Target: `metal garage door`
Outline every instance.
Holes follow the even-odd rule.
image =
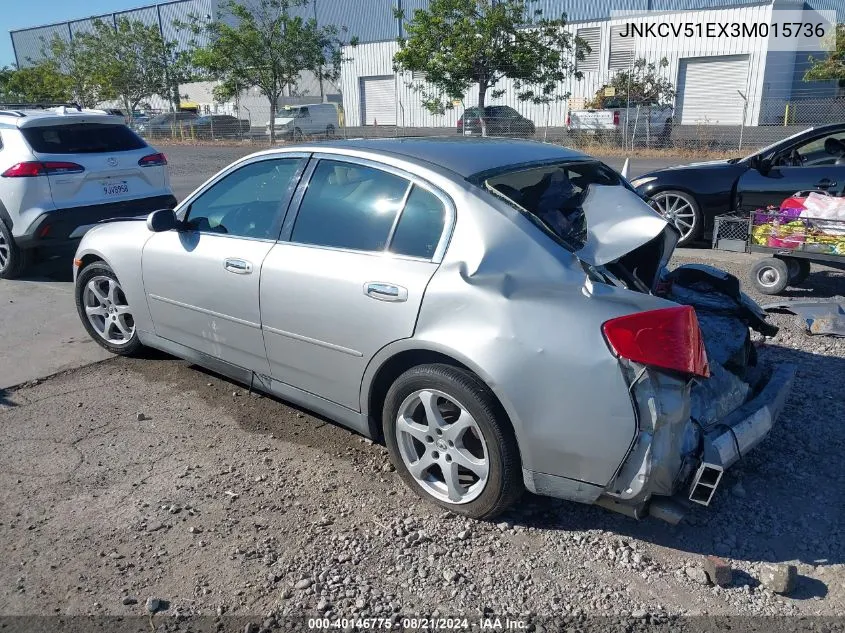
[[[378,76],[374,77],[360,77],[360,87],[361,119],[362,125],[396,125],[396,98],[395,81],[393,76]]]
[[[726,56],[680,60],[675,121],[685,125],[705,124],[720,125],[737,125],[741,123],[744,103],[737,90],[747,95],[748,55]]]

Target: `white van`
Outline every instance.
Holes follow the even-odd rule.
[[[332,103],[308,104],[286,106],[275,115],[276,138],[290,138],[294,140],[300,139],[304,136],[321,136],[334,137],[339,126],[339,119],[337,106]],[[270,136],[270,124],[268,120],[265,133]]]

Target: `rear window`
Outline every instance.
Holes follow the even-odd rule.
[[[146,143],[127,127],[122,125],[91,123],[36,127],[28,127],[21,130],[28,143],[35,152],[44,153],[66,154],[115,152],[135,150],[146,147]]]
[[[587,224],[585,210],[590,206],[590,191],[608,187],[628,190],[621,177],[608,167],[596,161],[580,161],[546,165],[498,174],[485,180],[485,186],[514,204],[520,210],[526,213],[533,222],[562,241],[573,250],[578,250],[585,245]],[[638,196],[633,192],[629,192],[634,199]]]

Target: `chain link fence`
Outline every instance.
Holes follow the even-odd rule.
[[[687,120],[672,107],[633,103],[624,107],[599,110],[564,108],[565,116],[552,120],[536,120],[518,106],[492,105],[484,109],[483,122],[487,136],[531,139],[560,144],[593,152],[632,153],[655,151],[670,154],[684,153],[744,155],[810,127],[845,120],[845,98],[763,101],[760,110],[768,124],[748,125],[737,123],[726,125],[715,119]],[[456,107],[451,121],[440,125],[403,125],[398,122],[361,124],[361,118],[344,111],[343,102],[321,102],[317,99],[297,98],[300,102],[281,105],[275,113],[277,142],[293,142],[331,138],[446,136],[475,137],[482,135],[482,122],[479,109]],[[242,103],[217,104],[179,112],[168,112],[152,109],[135,113],[129,124],[141,135],[155,141],[183,142],[230,141],[269,144],[271,111],[268,103],[258,103],[254,100],[249,105]],[[401,110],[400,103],[375,104],[383,110]]]

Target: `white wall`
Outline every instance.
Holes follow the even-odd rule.
[[[745,54],[749,54],[749,73],[747,85],[738,88],[748,91],[749,105],[746,123],[752,125],[758,122],[766,68],[767,46],[737,39],[686,38],[670,42],[666,40],[659,46],[646,51],[644,39],[637,41],[634,57],[656,62],[665,56],[670,65],[662,72],[677,88],[679,63],[683,58]],[[629,17],[592,22],[572,23],[566,27],[574,33],[578,28],[599,27],[602,31],[600,45],[600,66],[597,72],[585,72],[582,80],[570,79],[560,86],[559,94],[571,93],[572,97],[590,99],[600,87],[612,78],[617,71],[608,69],[611,27],[630,22],[728,22],[751,23],[770,22],[772,6],[768,4],[708,10],[671,12],[657,16]],[[360,77],[393,74],[392,58],[399,47],[394,41],[359,45],[345,50],[344,55],[352,60],[343,67],[341,89],[348,122],[360,120]],[[465,107],[477,105],[477,88],[471,87],[464,103],[443,115],[432,115],[422,107],[420,94],[407,85],[411,79],[410,74],[397,75],[396,121],[408,127],[454,127]],[[505,79],[494,89],[505,89],[506,93],[498,99],[488,99],[488,105],[507,104],[534,121],[537,126],[564,126],[568,104],[563,100],[547,106],[518,101],[512,81]],[[785,78],[778,84],[779,88],[792,81]]]

